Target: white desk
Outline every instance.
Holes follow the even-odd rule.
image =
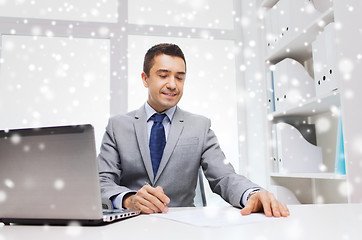
[[[331,205],[299,205],[289,206],[291,213],[290,217],[273,221],[254,223],[224,227],[199,227],[156,217],[149,215],[143,215],[104,226],[98,227],[73,227],[51,226],[0,226],[0,240],[8,240],[35,239],[39,240],[78,239],[91,240],[142,239],[192,240],[196,239],[219,240],[232,239],[265,240],[269,239],[288,240],[294,240],[298,239],[309,240],[317,239],[320,240],[358,240],[362,239],[362,204],[335,204]],[[179,209],[170,209],[170,211],[176,211]]]

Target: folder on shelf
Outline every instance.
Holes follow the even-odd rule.
[[[314,7],[313,1],[308,0],[280,0],[269,10],[270,18],[272,22],[272,28],[271,32],[273,32],[275,36],[277,36],[273,45],[269,50],[272,50],[274,46],[279,45],[287,39],[289,39],[297,33],[301,31],[310,24],[314,20],[322,14]],[[269,15],[265,20],[269,20]],[[269,26],[266,24],[267,28]]]
[[[292,30],[292,23],[293,19],[291,19],[290,7],[291,7],[289,4],[290,0],[281,0],[276,4],[277,12],[278,12],[277,16],[278,18],[277,23],[278,21],[277,31],[279,38],[280,38],[278,44],[282,41],[287,38],[295,32],[293,31]],[[299,2],[303,2],[301,1],[299,0]]]
[[[279,23],[279,13],[277,7],[274,5],[273,7],[265,11],[265,19],[264,17],[266,36],[267,46],[267,50],[270,51],[274,49],[274,47],[278,42],[280,33],[279,28],[280,24]]]
[[[314,6],[318,11],[323,12],[327,11],[332,8],[333,8],[333,1],[335,0],[312,0]]]
[[[299,200],[296,197],[294,193],[287,188],[282,186],[276,185],[271,185],[269,190],[275,195],[275,198],[284,203],[290,205],[297,205],[301,204]]]
[[[315,82],[316,96],[324,96],[333,91],[338,89],[337,66],[336,38],[335,27],[335,23],[329,23],[324,29],[316,38],[316,40],[312,43],[314,72]]]
[[[264,16],[265,30],[267,47],[268,49],[273,47],[275,36],[275,34],[273,26],[274,23],[272,15],[275,12],[271,10],[266,10]]]
[[[285,59],[276,64],[273,73],[274,84],[275,108],[277,112],[281,112],[293,107],[296,107],[304,103],[309,99],[315,96],[315,92],[314,81],[312,78],[300,63],[290,58],[285,58]]]
[[[293,126],[289,124],[281,122],[276,124],[277,135],[278,157],[279,164],[278,168],[280,173],[314,173],[321,172],[322,160],[322,149],[319,147],[312,144],[305,140],[300,132]]]
[[[338,174],[346,174],[345,163],[344,144],[343,135],[342,122],[341,115],[339,115],[337,133],[336,154],[335,159],[335,173]]]
[[[316,96],[321,96],[323,93],[323,75],[325,74],[327,67],[327,61],[326,56],[327,58],[326,50],[327,50],[324,44],[327,42],[326,39],[326,34],[321,33],[317,36],[315,40],[312,44],[313,66],[314,71],[314,75],[316,92]]]
[[[274,86],[273,71],[272,71],[268,69],[266,72],[266,84],[267,90],[266,88],[267,94],[267,112],[270,113],[275,112],[274,94]]]
[[[305,140],[314,145],[317,145],[316,133],[315,124],[300,124],[302,125],[294,126],[301,134]]]
[[[277,133],[276,124],[273,124],[272,127],[272,146],[272,172],[276,172],[275,173],[279,172],[279,171],[278,164],[279,166],[278,159],[278,147],[277,143],[278,143],[277,137]]]

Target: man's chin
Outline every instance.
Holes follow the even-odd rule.
[[[174,101],[170,102],[171,101],[166,101],[165,103],[164,101],[163,108],[165,108],[167,110],[177,105],[178,101]]]

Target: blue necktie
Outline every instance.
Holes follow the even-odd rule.
[[[161,114],[155,113],[151,118],[154,122],[151,131],[149,145],[151,158],[154,177],[156,176],[160,163],[163,153],[166,142],[164,127],[162,123],[163,120],[166,115],[165,114]]]

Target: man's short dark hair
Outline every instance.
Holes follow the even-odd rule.
[[[186,61],[183,53],[181,49],[177,45],[173,44],[166,43],[162,43],[154,46],[149,49],[146,54],[144,59],[143,72],[145,72],[147,76],[149,76],[150,70],[152,67],[154,63],[154,58],[159,55],[164,54],[171,56],[178,57],[182,58],[185,64],[185,70],[186,68]]]

